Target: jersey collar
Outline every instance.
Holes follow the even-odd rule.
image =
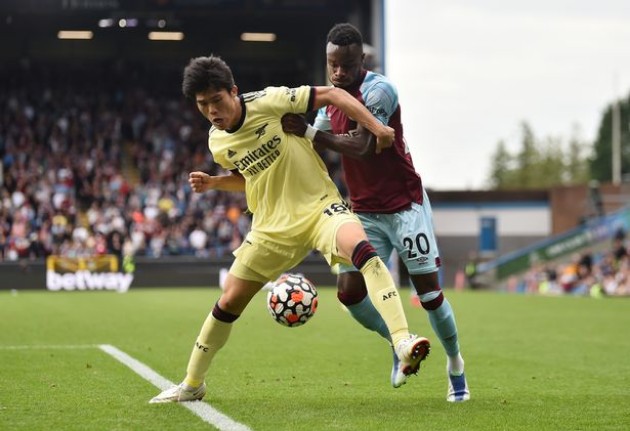
[[[243,98],[242,95],[239,95],[239,102],[241,105],[241,114],[240,118],[238,122],[233,128],[227,129],[226,130],[227,133],[234,133],[238,131],[242,126],[245,120],[246,116],[246,106]]]

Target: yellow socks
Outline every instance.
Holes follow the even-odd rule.
[[[229,337],[233,323],[228,323],[218,320],[210,312],[202,327],[190,357],[187,369],[187,374],[184,383],[193,388],[199,387],[204,381],[211,362],[217,351],[221,349]]]
[[[387,325],[392,339],[392,343],[395,347],[399,341],[409,335],[407,322],[403,307],[394,282],[386,266],[378,256],[373,256],[364,264],[360,270],[364,277],[370,299],[383,318]]]

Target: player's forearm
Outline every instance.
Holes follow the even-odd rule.
[[[201,171],[194,171],[189,174],[189,183],[192,189],[196,193],[202,193],[212,189],[231,192],[243,192],[245,189],[245,180],[241,174],[236,170],[232,170],[229,175],[213,176],[210,175]]]
[[[328,87],[329,91],[326,93],[329,103],[335,105],[350,118],[351,118],[377,136],[383,136],[387,134],[387,128],[370,113],[367,108],[351,95],[344,90],[332,87]]]
[[[230,174],[232,175],[214,176],[210,176],[209,181],[207,185],[207,190],[212,189],[231,192],[241,192],[245,191],[245,181],[243,177],[238,175]]]
[[[314,140],[318,148],[325,148],[339,153],[352,158],[363,158],[375,153],[374,152],[376,143],[374,137],[370,135],[367,141],[357,137],[352,137],[345,135],[336,135],[326,132],[318,130],[315,135]]]

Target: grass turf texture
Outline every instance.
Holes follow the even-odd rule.
[[[629,300],[522,296],[482,292],[446,292],[456,312],[472,400],[456,406],[446,402],[445,353],[429,326],[425,312],[408,306],[408,290],[401,291],[411,329],[431,338],[433,350],[420,373],[399,390],[390,387],[391,352],[385,342],[353,321],[339,306],[333,289],[320,288],[320,306],[314,318],[304,326],[290,329],[276,324],[266,312],[264,293],[258,294],[234,327],[230,341],[214,360],[207,381],[209,390],[206,401],[220,411],[256,431],[319,430],[625,430],[630,426],[630,385]],[[183,378],[188,357],[200,325],[218,297],[218,289],[135,289],[126,294],[103,292],[0,292],[0,430],[205,430],[213,428],[181,406],[147,404],[160,390],[97,348],[61,349],[40,347],[58,345],[112,344],[176,383]],[[32,349],[6,348],[19,345],[40,346]]]

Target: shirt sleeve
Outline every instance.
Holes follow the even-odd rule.
[[[315,118],[313,126],[319,130],[326,131],[331,131],[332,127],[330,119],[326,111],[326,107],[324,106],[318,110],[317,114]]]
[[[398,105],[398,97],[396,89],[389,83],[385,81],[381,81],[376,83],[366,90],[363,95],[366,107],[382,124],[387,125],[391,116],[393,115]]]
[[[268,87],[264,90],[268,94],[267,107],[277,115],[280,116],[286,113],[293,113],[302,114],[308,112],[312,107],[314,95],[314,88],[310,86],[302,86],[294,88],[282,87]]]

